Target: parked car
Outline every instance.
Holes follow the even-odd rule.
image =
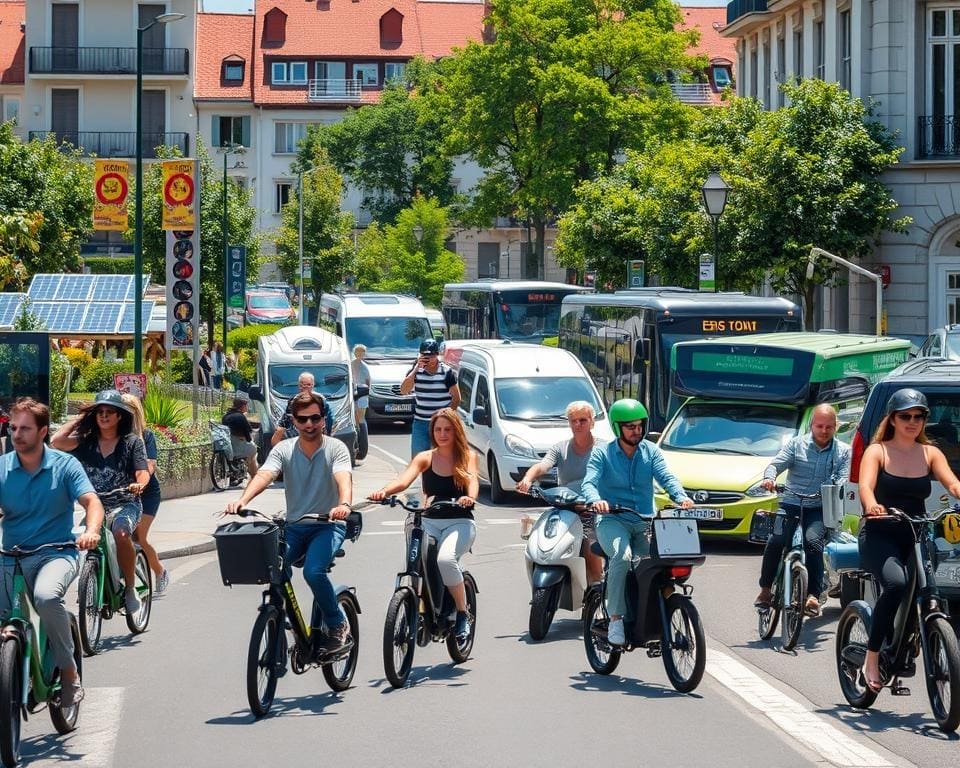
[[[953,324],[944,326],[936,329],[923,341],[918,353],[918,357],[932,357],[960,361],[960,324]]]
[[[228,324],[235,326],[240,324],[241,320],[245,319],[246,324],[264,324],[271,323],[285,325],[295,322],[295,312],[285,294],[279,290],[256,290],[247,290],[245,309],[242,316],[238,314],[228,314]]]

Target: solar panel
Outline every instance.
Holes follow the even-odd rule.
[[[86,311],[79,330],[83,332],[95,334],[115,334],[124,305],[119,302],[90,302],[86,307]]]
[[[132,275],[96,275],[94,281],[91,297],[92,301],[125,301],[127,296],[131,291],[133,280]]]
[[[0,293],[0,326],[11,326],[26,295],[22,293]]]
[[[33,279],[28,290],[29,297],[34,301],[52,301],[63,276],[58,274],[36,274]]]
[[[135,307],[133,302],[128,302],[123,305],[123,310],[118,331],[117,332],[121,334],[132,334],[134,330]],[[151,301],[143,301],[141,315],[141,328],[145,331],[150,320],[155,302]]]
[[[95,275],[83,274],[68,274],[63,275],[53,298],[57,301],[86,301],[90,299],[90,295],[94,280]]]
[[[55,332],[79,332],[86,307],[86,303],[62,303],[47,301],[34,301],[31,308],[43,321],[48,331]]]
[[[135,299],[133,280],[133,276],[128,276],[131,280],[126,297],[126,301],[134,301]],[[150,275],[142,275],[141,297],[144,295],[149,284],[150,279]]]

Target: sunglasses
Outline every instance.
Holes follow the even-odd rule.
[[[97,409],[96,414],[98,416],[111,415],[115,415],[119,417],[119,412],[113,408],[108,407],[106,408],[101,408]]]
[[[305,424],[309,422],[313,424],[317,424],[321,422],[324,418],[324,416],[320,414],[311,414],[304,416],[295,415],[294,418],[298,424]]]
[[[909,413],[899,412],[894,415],[897,419],[903,422],[921,422],[927,419],[927,415],[923,413]]]

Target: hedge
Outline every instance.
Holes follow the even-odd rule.
[[[101,257],[86,257],[84,260],[84,266],[91,274],[127,274],[132,275],[134,272],[134,257],[130,256],[112,257]]]

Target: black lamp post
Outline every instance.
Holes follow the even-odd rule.
[[[730,187],[718,173],[713,172],[708,175],[701,189],[705,208],[712,220],[714,243],[714,291],[718,290],[718,279],[717,270],[719,258],[718,247],[718,222],[725,209],[729,193]]]
[[[227,157],[232,154],[242,154],[247,150],[241,145],[229,142],[221,147],[223,155],[223,194],[222,229],[224,265],[223,298],[223,348],[227,350],[228,316],[229,255],[228,218],[228,194]],[[212,338],[209,340],[212,347]],[[212,337],[212,330],[210,335]]]

